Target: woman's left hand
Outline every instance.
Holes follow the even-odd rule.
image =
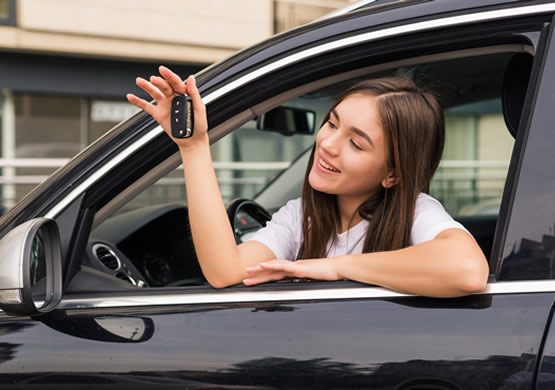
[[[333,265],[333,259],[314,259],[312,260],[300,260],[296,261],[280,260],[273,260],[261,263],[256,266],[246,268],[247,273],[252,276],[242,281],[247,286],[290,278],[307,278],[319,280],[338,280],[339,277]]]

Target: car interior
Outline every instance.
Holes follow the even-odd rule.
[[[404,75],[433,90],[445,107],[448,143],[451,131],[460,135],[469,131],[478,132],[476,122],[483,121],[487,130],[487,119],[497,124],[504,122],[502,135],[485,136],[483,141],[495,150],[497,140],[509,149],[499,194],[488,197],[460,197],[457,209],[449,209],[447,194],[455,197],[472,187],[474,192],[481,184],[475,181],[460,187],[446,179],[450,174],[439,172],[431,185],[431,193],[443,202],[450,213],[472,233],[488,258],[491,253],[508,162],[521,113],[533,59],[533,46],[519,43],[435,53],[368,66],[329,76],[289,90],[260,103],[246,112],[239,114],[210,130],[211,143],[221,142],[235,133],[234,147],[239,155],[245,155],[239,134],[254,134],[258,137],[272,137],[279,142],[296,143],[295,156],[290,156],[286,167],[267,176],[263,185],[245,195],[239,190],[230,191],[227,201],[230,220],[238,242],[244,241],[264,224],[276,210],[289,200],[299,196],[309,151],[315,136],[304,128],[296,136],[290,127],[288,133],[260,128],[260,116],[284,107],[291,107],[315,113],[316,130],[334,100],[351,85],[362,79],[391,75]],[[209,288],[198,265],[188,223],[186,202],[179,154],[175,153],[120,192],[95,213],[81,269],[73,278],[66,291],[78,292],[156,287],[195,287]],[[146,195],[164,180],[175,184],[179,189],[163,203],[145,204]],[[452,177],[461,177],[488,169],[470,166],[472,168],[453,168]],[[473,123],[474,128],[463,127],[463,123]],[[474,211],[459,214],[462,209]],[[458,143],[456,136],[451,143]]]

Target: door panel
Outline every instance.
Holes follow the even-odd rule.
[[[375,389],[424,388],[434,385],[447,389],[514,389],[531,385],[534,365],[554,294],[537,294],[480,296],[443,300],[417,297],[339,301],[177,306],[56,311],[40,320],[2,318],[0,325],[0,343],[3,359],[0,365],[0,383],[35,384],[60,383],[95,383],[97,387],[113,388],[123,384],[173,384],[185,387],[219,386],[321,388],[371,388]],[[412,383],[425,387],[406,387]]]

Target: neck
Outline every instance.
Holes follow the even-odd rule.
[[[346,231],[351,227],[357,224],[362,221],[362,217],[357,213],[357,210],[364,200],[353,198],[347,197],[337,196],[337,204],[339,212],[340,222],[340,226],[337,227],[337,234],[340,234]]]

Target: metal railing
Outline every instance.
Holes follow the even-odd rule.
[[[450,212],[455,212],[466,205],[501,196],[508,168],[508,161],[450,160],[444,160],[440,164],[431,186],[432,193],[442,201]],[[41,183],[56,169],[67,163],[70,159],[56,158],[16,158],[14,159],[0,159],[0,168],[3,172],[0,176],[1,202],[4,210],[9,209],[22,197],[35,186]],[[264,187],[281,171],[288,168],[291,163],[287,161],[269,162],[225,162],[215,161],[214,165],[224,200],[237,196],[251,197]],[[172,188],[181,188],[178,197],[184,197],[184,181],[182,176],[172,177],[168,175],[157,182],[154,186],[168,190]],[[159,195],[150,196],[149,202],[163,203],[174,200],[163,199],[168,196],[161,190]],[[46,171],[43,175],[37,173]]]

